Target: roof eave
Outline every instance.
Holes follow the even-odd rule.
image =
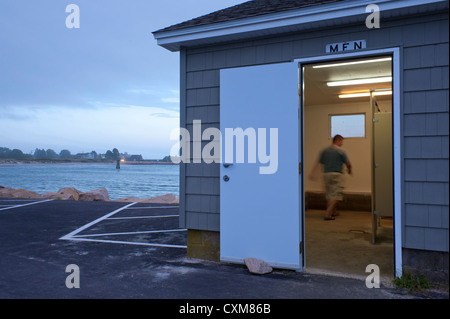
[[[448,8],[448,0],[360,0],[356,1],[346,1],[327,4],[270,14],[234,20],[218,23],[201,25],[173,30],[152,32],[159,45],[173,52],[177,52],[182,47],[205,45],[234,40],[243,40],[253,37],[273,35],[290,31],[299,31],[322,27],[330,27],[350,23],[364,22],[370,12],[366,12],[366,7],[370,4],[377,4],[380,9],[381,18],[387,18],[395,14],[396,16],[412,14]]]

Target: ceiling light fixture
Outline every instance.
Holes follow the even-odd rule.
[[[386,57],[388,58],[382,58],[366,60],[355,61],[338,63],[326,64],[320,65],[316,65],[312,67],[314,68],[322,68],[335,67],[352,65],[370,63],[374,63],[379,62],[390,61],[393,59],[390,57]]]
[[[340,86],[353,85],[366,84],[377,83],[392,82],[392,77],[378,77],[376,78],[371,78],[361,79],[351,80],[339,81],[327,82],[328,87],[329,86]]]
[[[359,93],[353,93],[343,94],[339,95],[339,98],[349,98],[364,97],[368,97],[370,96],[370,92],[363,92]],[[375,96],[388,95],[392,95],[392,90],[388,91],[382,91],[374,92],[373,95]]]

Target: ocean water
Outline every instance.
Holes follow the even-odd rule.
[[[103,188],[107,189],[111,200],[128,197],[145,198],[150,198],[170,193],[179,197],[179,165],[121,165],[121,169],[116,169],[116,163],[86,164],[71,163],[69,164],[42,164],[0,165],[0,186],[27,189],[42,194],[49,192],[55,192],[64,187],[74,187],[82,192]]]

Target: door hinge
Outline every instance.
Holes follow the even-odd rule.
[[[299,174],[303,173],[302,172],[301,167],[301,162],[299,162]]]
[[[299,246],[299,254],[302,254],[302,241],[300,241]]]

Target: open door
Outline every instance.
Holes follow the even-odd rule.
[[[301,246],[302,242],[300,211],[302,192],[299,175],[299,143],[301,139],[299,127],[298,63],[277,64],[221,70],[220,79],[220,116],[223,151],[220,169],[220,255],[222,261],[242,263],[245,258],[251,257],[263,260],[273,267],[300,270],[302,266]],[[244,161],[239,155],[244,155]]]
[[[392,130],[392,112],[381,112],[378,106],[376,98],[374,93],[383,90],[371,90],[370,95],[370,99],[372,114],[372,243],[375,245],[377,237],[377,230],[381,218],[386,217],[393,218],[393,163]]]

